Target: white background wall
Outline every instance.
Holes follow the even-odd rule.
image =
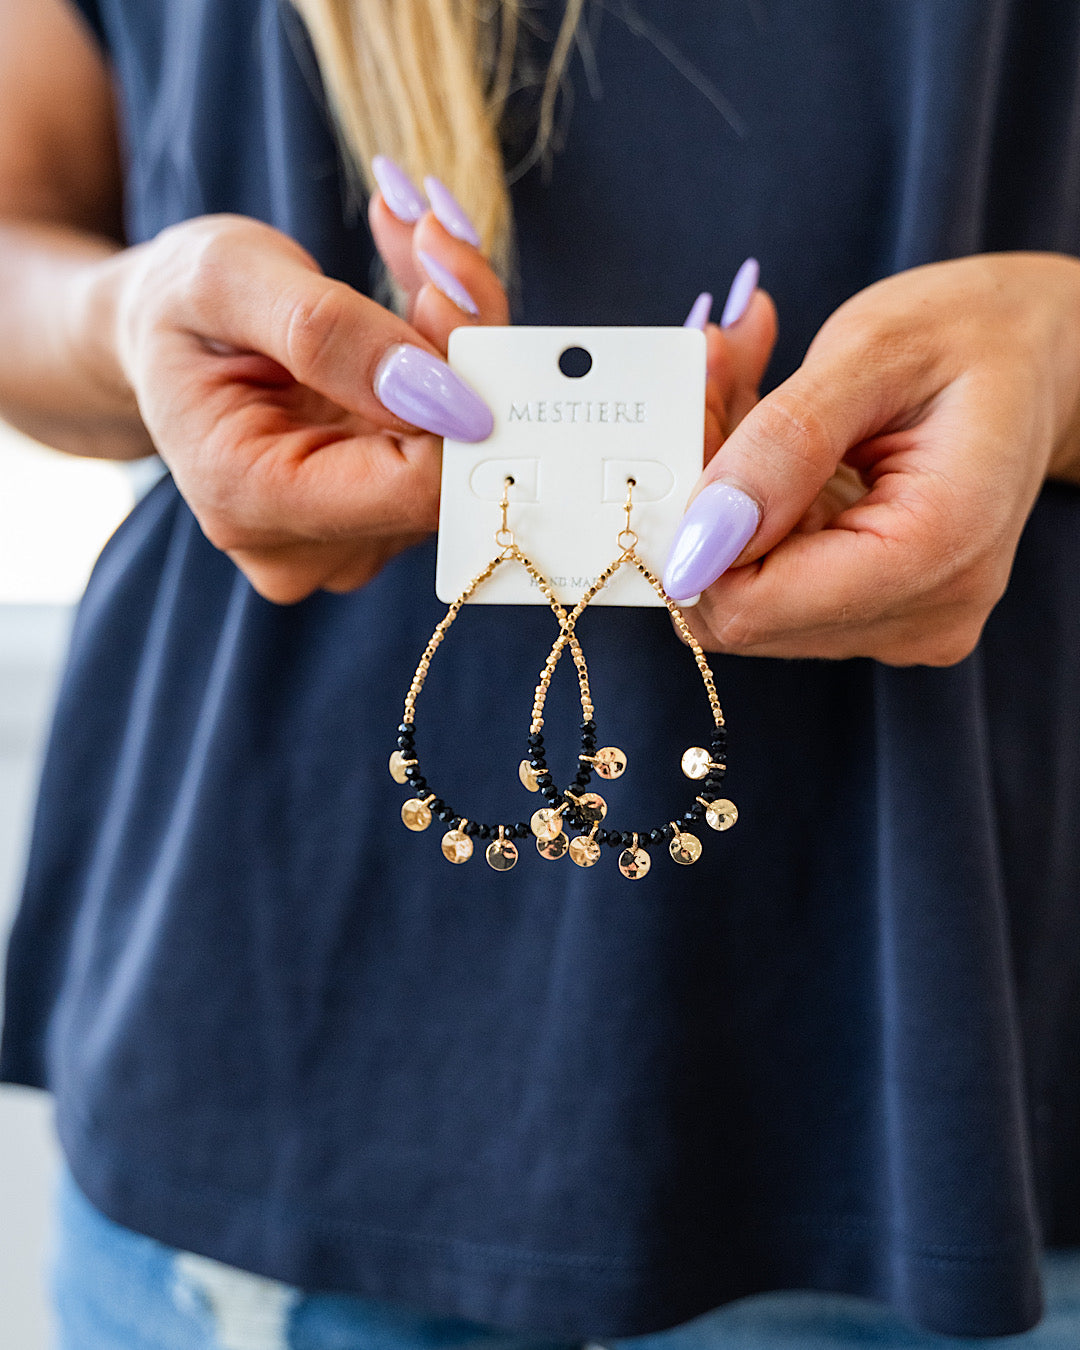
[[[81,592],[90,566],[105,539],[129,508],[133,499],[131,482],[120,467],[61,456],[35,447],[0,425],[0,948],[2,952],[17,896],[42,744],[70,621],[72,603]],[[50,1099],[42,1093],[0,1086],[0,1347],[4,1350],[47,1350],[49,1339],[44,1273],[47,1265],[50,1199],[58,1160],[52,1131]]]

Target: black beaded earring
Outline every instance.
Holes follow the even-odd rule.
[[[397,747],[390,756],[389,769],[395,783],[411,785],[414,795],[402,805],[401,816],[405,827],[417,833],[428,829],[434,816],[451,826],[441,841],[443,855],[450,863],[461,864],[472,858],[475,838],[488,842],[485,854],[488,864],[497,871],[508,871],[517,863],[519,854],[514,838],[528,838],[531,830],[527,821],[489,825],[463,816],[432,791],[422,773],[416,749],[415,706],[425,683],[431,660],[466,601],[504,562],[512,560],[522,565],[545,596],[565,635],[559,651],[569,646],[576,667],[584,728],[595,726],[586,663],[575,633],[564,633],[568,617],[548,581],[518,546],[508,525],[509,489],[515,480],[506,477],[501,502],[501,524],[494,537],[499,551],[451,604],[426,645],[406,695],[402,720],[398,727]],[[566,836],[551,837],[537,846],[545,858],[558,858],[567,848]],[[518,771],[524,785],[530,786],[532,770],[530,760],[523,760]],[[596,743],[583,731],[583,752]]]
[[[718,796],[726,771],[726,729],[713,675],[703,650],[691,632],[681,611],[637,552],[638,537],[631,527],[635,479],[627,479],[626,520],[617,540],[620,553],[579,600],[562,625],[536,686],[529,739],[531,771],[538,789],[549,804],[534,813],[530,824],[542,854],[545,841],[563,834],[564,823],[583,831],[552,857],[567,852],[577,865],[588,868],[600,859],[602,845],[620,849],[618,864],[624,877],[641,880],[652,866],[648,847],[667,843],[671,859],[684,866],[696,862],[702,853],[701,841],[687,829],[704,819],[713,830],[726,831],[738,820],[738,811],[732,801]],[[575,625],[583,611],[624,564],[633,565],[662,599],[684,641],[692,651],[705,688],[713,718],[710,748],[689,747],[680,760],[685,777],[701,783],[701,792],[679,820],[646,830],[620,832],[599,826],[607,815],[607,804],[599,794],[585,791],[593,766],[603,778],[618,778],[626,768],[627,756],[613,746],[595,752],[595,722],[583,722],[582,768],[570,788],[560,791],[547,768],[543,747],[544,708],[552,674],[566,647],[575,641]]]

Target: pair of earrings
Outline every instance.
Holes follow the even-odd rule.
[[[711,668],[678,607],[637,552],[638,537],[631,525],[635,480],[628,477],[624,526],[617,538],[619,553],[569,612],[560,604],[549,581],[520,549],[508,524],[509,490],[514,478],[506,477],[500,505],[502,522],[494,537],[498,552],[451,604],[426,645],[406,695],[396,748],[390,757],[390,774],[397,783],[410,785],[415,795],[402,805],[402,821],[410,831],[425,831],[436,817],[451,827],[442,838],[442,852],[450,863],[463,864],[473,856],[475,839],[486,841],[485,860],[496,871],[508,871],[519,861],[516,840],[534,836],[539,854],[552,862],[568,855],[580,867],[590,867],[600,860],[602,846],[619,849],[618,869],[629,879],[642,879],[652,867],[649,848],[665,844],[674,862],[689,866],[702,855],[701,840],[688,829],[703,820],[714,830],[724,831],[734,825],[739,815],[732,801],[718,795],[726,770],[726,728]],[[431,790],[417,758],[415,709],[433,657],[465,602],[505,561],[519,562],[537,585],[559,623],[559,632],[542,670],[535,690],[527,754],[518,767],[522,786],[544,797],[548,804],[534,811],[529,822],[490,825],[464,817]],[[690,746],[680,758],[683,774],[701,786],[688,810],[665,825],[631,832],[600,828],[609,808],[601,795],[588,789],[593,772],[608,781],[621,777],[627,767],[627,756],[615,746],[597,747],[596,725],[585,658],[575,630],[580,615],[623,565],[633,566],[660,596],[695,659],[708,699],[713,721],[709,747]],[[578,774],[567,788],[559,789],[547,766],[543,735],[545,702],[555,669],[568,647],[576,669],[582,715]],[[581,832],[572,838],[566,832],[568,826]]]

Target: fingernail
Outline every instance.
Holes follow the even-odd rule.
[[[390,348],[379,363],[373,384],[376,397],[391,412],[414,425],[438,435],[461,441],[475,442],[487,439],[493,428],[493,415],[483,400],[442,361],[414,345],[401,343]]]
[[[417,255],[425,272],[432,283],[454,304],[460,309],[473,316],[479,316],[478,307],[469,293],[459,280],[435,258],[425,251],[417,249]]]
[[[760,269],[756,259],[748,257],[736,272],[723,308],[720,324],[721,328],[729,328],[739,321],[746,312],[759,281]]]
[[[691,503],[684,516],[669,555],[663,579],[664,589],[676,601],[688,599],[704,590],[734,562],[756,531],[760,520],[760,510],[753,498],[729,483],[718,480],[707,485]]]
[[[397,218],[407,223],[414,223],[423,215],[428,206],[420,191],[408,175],[395,161],[384,155],[376,155],[372,161],[372,172],[389,209]]]
[[[702,292],[695,301],[683,325],[686,328],[693,328],[704,331],[711,312],[714,297],[709,292]]]
[[[433,211],[437,219],[451,235],[477,248],[480,244],[480,237],[464,209],[451,192],[449,188],[433,175],[429,175],[424,178],[424,185]]]

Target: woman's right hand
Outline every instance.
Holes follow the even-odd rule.
[[[448,232],[429,210],[412,224],[392,216],[377,193],[370,208],[377,239],[407,291],[410,324],[346,285],[327,278],[300,245],[266,224],[238,216],[201,217],[167,229],[150,242],[115,254],[97,267],[82,306],[96,330],[98,376],[128,385],[152,440],[209,540],[229,555],[262,595],[277,603],[294,603],[318,589],[346,591],[366,584],[393,554],[425,537],[437,524],[442,435],[481,441],[491,430],[487,406],[441,361],[451,329],[462,323],[506,323],[507,307],[504,290],[476,247]],[[464,312],[428,281],[420,265],[408,265],[419,250],[436,259],[475,297],[477,315]]]

